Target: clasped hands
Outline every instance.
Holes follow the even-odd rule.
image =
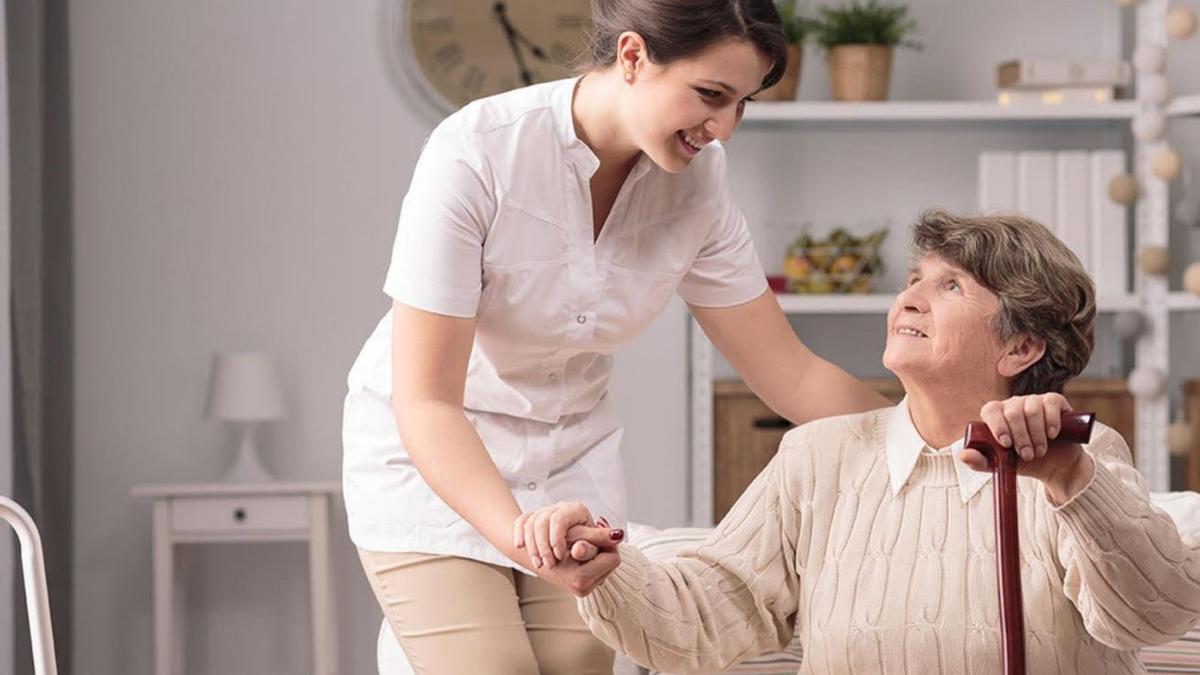
[[[590,512],[583,504],[576,502],[561,502],[550,506],[523,513],[514,520],[514,546],[529,556],[531,568],[539,577],[569,590],[579,597],[584,597],[607,578],[620,564],[619,544],[624,540],[624,530],[610,528],[606,520],[593,521]]]

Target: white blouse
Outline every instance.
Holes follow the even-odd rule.
[[[528,87],[474,102],[441,122],[425,144],[403,205],[384,291],[397,302],[437,314],[478,319],[465,387],[464,411],[523,510],[564,500],[579,501],[616,526],[625,521],[625,496],[619,444],[623,428],[606,397],[614,349],[636,336],[660,313],[675,293],[694,306],[736,306],[764,293],[767,284],[744,218],[732,201],[726,180],[724,149],[711,142],[682,174],[668,174],[642,155],[621,189],[598,239],[594,240],[589,182],[600,161],[576,135],[570,107],[577,78]],[[515,566],[452,510],[421,479],[400,440],[391,409],[391,312],[374,329],[349,373],[343,430],[343,482],[351,539],[368,550],[451,554],[506,566]]]

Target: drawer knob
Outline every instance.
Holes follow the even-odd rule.
[[[240,523],[245,521],[246,517],[246,511],[242,508],[236,508],[233,513],[234,519],[235,521]]]

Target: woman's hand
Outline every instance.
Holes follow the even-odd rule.
[[[534,570],[551,567],[566,558],[569,546],[577,540],[583,540],[598,548],[611,548],[623,540],[624,534],[622,530],[609,529],[606,521],[601,520],[601,528],[596,528],[589,511],[583,504],[576,502],[561,502],[556,504],[524,513],[515,519],[513,525],[514,548],[527,550]],[[578,549],[585,555],[589,552],[585,545]],[[580,528],[572,532],[573,537],[568,542],[568,533],[573,528]],[[577,557],[576,560],[586,560],[595,555],[594,551],[586,558]]]
[[[981,417],[995,438],[1005,447],[1014,447],[1022,460],[1018,465],[1018,473],[1043,481],[1055,503],[1064,503],[1081,490],[1091,479],[1094,469],[1092,462],[1080,444],[1054,440],[1061,429],[1062,414],[1074,410],[1061,394],[1049,393],[1037,395],[1017,396],[1001,401],[991,401],[981,408]],[[960,454],[960,459],[971,468],[980,471],[989,471],[987,460],[982,453],[972,449],[964,449]]]
[[[1014,447],[1021,458],[1028,461],[1040,458],[1047,454],[1050,443],[1057,435],[1061,427],[1062,414],[1073,410],[1066,398],[1056,392],[1038,395],[1015,396],[1003,401],[991,401],[984,405],[980,412],[982,421],[986,423],[994,437],[1005,447]]]

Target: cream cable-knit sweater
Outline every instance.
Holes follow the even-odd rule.
[[[1000,641],[991,485],[963,504],[950,454],[923,453],[906,486],[893,497],[885,461],[885,438],[890,409],[811,422],[786,434],[778,453],[705,542],[663,562],[652,562],[630,545],[622,548],[622,565],[579,606],[591,630],[609,645],[646,666],[673,672],[712,671],[765,651],[782,649],[798,631],[805,651],[801,673],[1000,673]],[[1030,673],[1144,673],[1134,649],[1175,639],[1200,619],[1200,545],[1182,539],[1170,518],[1150,505],[1141,475],[1132,468],[1127,445],[1115,431],[1099,425],[1087,450],[1095,460],[1095,479],[1066,505],[1053,508],[1038,481],[1021,477],[1018,492],[1027,655]]]

